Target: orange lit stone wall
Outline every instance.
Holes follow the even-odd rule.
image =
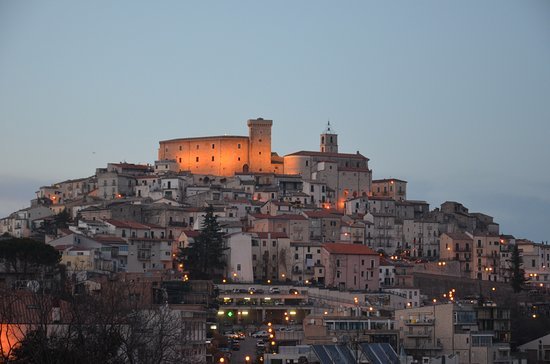
[[[270,120],[256,119],[254,120],[248,120],[250,147],[249,152],[250,172],[272,172],[271,159],[271,135],[272,121]]]
[[[180,170],[190,171],[196,174],[206,174],[222,176],[230,176],[237,172],[242,172],[250,169],[249,156],[249,138],[244,136],[222,136],[218,137],[209,137],[177,139],[160,142],[158,157],[159,160],[173,159],[178,163]]]

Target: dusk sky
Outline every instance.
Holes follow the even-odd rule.
[[[408,198],[428,201],[432,209],[447,200],[459,201],[471,210],[492,215],[501,227],[501,232],[538,241],[550,239],[550,2],[546,0],[340,2],[308,1],[193,1],[32,1],[0,0],[0,218],[28,205],[40,186],[64,180],[89,176],[109,162],[153,163],[157,157],[158,140],[224,134],[247,135],[246,119],[261,117],[274,120],[272,149],[282,155],[301,150],[316,150],[328,119],[338,134],[340,152],[360,152],[369,158],[374,179],[393,177],[408,180]]]

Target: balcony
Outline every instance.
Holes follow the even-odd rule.
[[[435,320],[431,318],[412,318],[414,319],[410,319],[404,320],[405,325],[410,326],[426,326],[433,325]]]
[[[417,332],[409,333],[405,333],[405,336],[408,338],[427,338],[432,336],[432,331],[430,330],[426,330]]]

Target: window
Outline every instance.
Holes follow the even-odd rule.
[[[237,271],[240,271],[241,269],[241,264],[237,264]]]
[[[253,261],[257,260],[257,256],[258,255],[254,254],[252,256]]]
[[[179,149],[181,152],[182,150],[182,146],[180,144]]]
[[[299,255],[297,254],[295,254],[294,257],[295,260],[298,260],[299,259]]]
[[[305,165],[306,167],[309,166],[309,161],[306,160]],[[313,193],[313,190],[312,191]]]
[[[215,159],[215,158],[213,155],[211,158],[211,161],[214,161]]]
[[[183,162],[182,161],[182,158],[179,158],[179,163]]]
[[[338,258],[336,261],[336,266],[339,267],[340,267],[340,261]]]
[[[272,246],[275,247],[277,246],[277,241],[273,240],[275,241],[272,241]]]
[[[197,143],[196,147],[197,151],[199,149],[199,145]]]
[[[215,144],[213,144],[211,145],[212,149],[215,149]]]
[[[199,157],[197,156],[196,158],[196,162],[199,162]]]

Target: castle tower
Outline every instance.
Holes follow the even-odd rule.
[[[331,128],[330,121],[328,121],[327,126],[324,132],[320,136],[320,151],[328,153],[338,153],[338,148],[337,135]]]
[[[271,136],[272,120],[265,120],[261,118],[256,119],[252,119],[247,122],[249,129],[249,172],[269,172],[271,169]]]

